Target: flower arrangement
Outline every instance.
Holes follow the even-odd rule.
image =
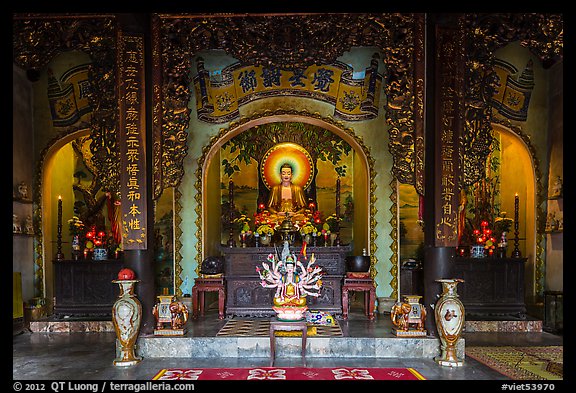
[[[509,232],[511,229],[514,221],[512,218],[506,217],[507,212],[501,212],[498,217],[495,218],[495,231],[500,235],[505,232]]]
[[[241,214],[241,215],[233,220],[232,223],[236,228],[242,232],[250,232],[251,230],[250,225],[250,221],[251,219],[244,214]]]
[[[324,229],[331,232],[337,232],[339,228],[339,224],[342,218],[338,217],[337,217],[335,213],[334,213],[327,217],[323,226],[323,230]]]
[[[318,232],[318,230],[314,224],[310,221],[308,221],[301,227],[300,228],[300,234],[303,236],[307,235],[311,235]]]
[[[68,220],[69,227],[69,231],[71,236],[83,236],[85,232],[85,226],[83,222],[77,216],[73,216],[70,220]]]
[[[266,234],[269,235],[273,235],[274,233],[274,229],[272,225],[267,223],[263,224],[262,224],[257,228],[256,232],[260,235]]]
[[[476,240],[476,244],[484,247],[485,253],[491,256],[493,253],[495,248],[496,240],[494,237],[493,231],[489,228],[489,225],[487,221],[481,221],[481,229],[473,229],[473,235]]]
[[[106,245],[108,241],[106,232],[102,230],[97,230],[96,226],[94,226],[86,233],[87,243],[90,242],[91,246],[90,248],[96,247],[97,248],[102,248]]]

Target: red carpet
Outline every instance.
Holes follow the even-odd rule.
[[[154,376],[153,380],[426,380],[423,376],[412,368],[359,368],[347,367],[325,368],[287,367],[257,367],[253,368],[180,368],[163,369]]]

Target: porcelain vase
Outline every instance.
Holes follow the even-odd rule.
[[[94,250],[93,259],[96,260],[106,260],[108,257],[108,250],[105,248],[95,248]]]
[[[434,359],[439,365],[444,366],[459,367],[464,365],[464,360],[458,359],[456,351],[458,342],[461,336],[465,321],[465,313],[464,306],[459,297],[457,291],[457,285],[465,280],[460,279],[439,279],[434,281],[441,282],[443,292],[435,305],[434,310],[435,320],[441,343],[441,354]]]
[[[134,294],[135,284],[141,280],[113,280],[112,282],[118,284],[120,289],[120,293],[112,308],[112,319],[117,338],[120,344],[119,355],[112,363],[116,366],[131,366],[140,362],[141,358],[135,355],[135,346],[139,333],[142,316],[142,307],[140,302]]]
[[[265,246],[268,246],[271,242],[272,238],[273,237],[269,234],[264,233],[260,235],[260,243]]]

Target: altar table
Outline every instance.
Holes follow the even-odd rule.
[[[276,316],[272,306],[275,289],[261,287],[261,281],[256,271],[256,267],[262,267],[262,262],[266,262],[268,255],[277,251],[274,247],[233,247],[221,246],[221,251],[224,258],[224,270],[226,286],[226,316],[265,317]],[[342,303],[341,294],[342,282],[345,272],[345,258],[352,246],[307,247],[307,253],[309,259],[314,252],[316,259],[316,264],[324,269],[325,274],[322,278],[322,287],[318,298],[307,296],[308,309],[328,312],[334,315],[340,315],[342,311]],[[290,251],[298,255],[301,247],[290,247]],[[305,260],[299,255],[302,264],[306,266],[309,260]],[[281,253],[281,246],[278,246],[277,252]]]
[[[511,316],[522,319],[526,319],[525,288],[525,264],[528,258],[505,258],[489,257],[483,258],[455,257],[452,269],[452,277],[464,279],[465,282],[459,285],[457,291],[466,311],[466,318],[470,319],[481,318],[493,318],[498,317],[503,318]]]
[[[342,315],[345,320],[348,318],[349,301],[349,292],[354,291],[361,291],[365,292],[364,302],[365,314],[369,320],[374,320],[375,316],[374,317],[375,287],[372,278],[354,278],[346,277],[344,279],[344,283],[342,291]]]
[[[192,289],[192,302],[193,306],[192,315],[195,319],[198,315],[204,316],[204,292],[218,292],[218,299],[219,319],[224,319],[225,291],[224,282],[224,278],[195,278],[195,284]]]
[[[274,320],[270,322],[270,328],[269,332],[270,338],[270,367],[273,367],[275,358],[275,331],[302,331],[302,345],[301,354],[303,361],[305,367],[306,363],[305,356],[306,352],[307,330],[307,324],[306,320],[300,321],[286,321]]]
[[[54,260],[54,316],[60,318],[67,316],[112,317],[112,307],[119,294],[118,286],[112,283],[118,276],[118,272],[125,266],[122,259],[111,259],[107,260]]]

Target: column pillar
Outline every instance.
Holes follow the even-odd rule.
[[[119,105],[120,119],[119,123],[120,157],[120,180],[122,235],[125,266],[133,270],[140,282],[136,289],[136,294],[142,305],[142,318],[140,334],[153,334],[155,322],[152,312],[152,308],[155,302],[155,279],[153,257],[153,245],[154,221],[152,191],[151,133],[146,132],[149,114],[146,109],[150,101],[146,83],[146,57],[144,34],[125,33],[121,31],[118,34],[117,56],[118,62]]]
[[[424,294],[423,301],[427,311],[426,328],[430,336],[438,335],[432,307],[442,290],[441,285],[434,280],[442,278],[452,278],[452,264],[458,240],[458,220],[460,163],[459,158],[459,138],[463,129],[464,104],[463,100],[464,80],[464,43],[459,14],[450,15],[440,20],[436,15],[428,14],[426,26],[426,55],[427,61],[426,80],[425,153],[424,236],[425,254],[423,266],[424,280]]]

